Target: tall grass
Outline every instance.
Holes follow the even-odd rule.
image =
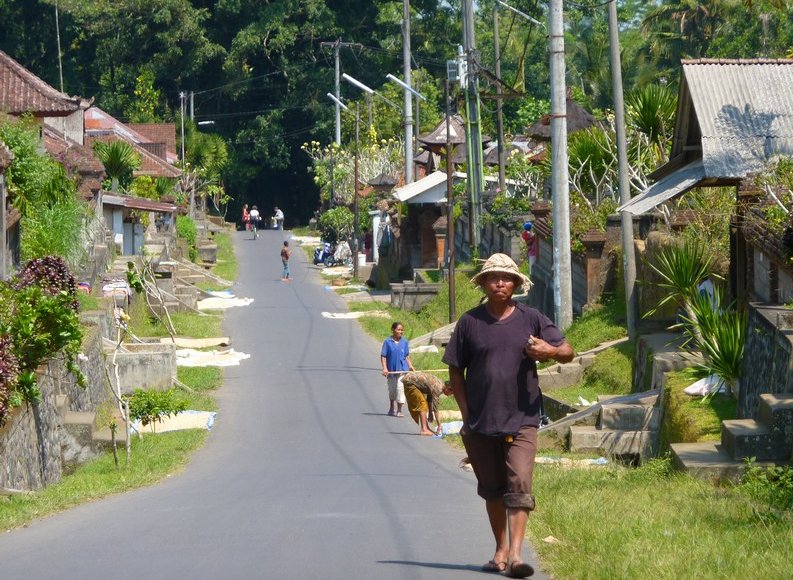
[[[577,579],[654,578],[662,579],[747,577],[752,578],[788,578],[793,562],[789,548],[793,541],[793,519],[789,512],[776,518],[768,518],[768,507],[754,502],[738,488],[717,488],[684,475],[668,475],[664,460],[655,460],[638,469],[614,466],[603,469],[568,469],[542,464],[535,468],[534,490],[538,507],[529,519],[529,534],[545,571],[557,578]],[[553,537],[553,542],[542,540]]]
[[[220,232],[215,235],[215,241],[217,245],[217,264],[213,267],[212,272],[216,275],[226,280],[233,281],[237,279],[238,273],[238,264],[234,253],[230,234]]]

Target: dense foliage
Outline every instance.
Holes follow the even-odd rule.
[[[387,72],[402,77],[401,3],[382,0],[284,0],[277,2],[203,0],[0,0],[0,48],[54,87],[61,87],[55,24],[56,9],[59,16],[64,92],[95,99],[96,104],[119,118],[137,122],[180,121],[181,93],[193,93],[193,120],[215,122],[203,131],[222,136],[230,146],[222,181],[235,200],[230,212],[236,215],[244,202],[265,207],[279,206],[296,219],[306,221],[318,204],[319,192],[306,168],[310,162],[299,148],[305,141],[331,142],[334,132],[334,107],[325,94],[334,89],[334,40],[348,43],[338,48],[341,68],[401,107],[404,99],[398,86],[385,80]],[[665,84],[676,93],[681,58],[714,57],[787,57],[793,45],[793,21],[789,17],[789,2],[774,1],[694,3],[666,0],[651,3],[621,0],[618,6],[625,92]],[[503,105],[508,133],[519,133],[547,110],[549,80],[547,31],[535,23],[501,8],[498,44],[501,50],[501,80],[506,91],[516,91]],[[446,61],[453,58],[462,39],[461,2],[410,1],[413,82],[428,99],[420,103],[419,124],[424,133],[441,118]],[[591,110],[612,107],[607,10],[603,3],[565,3],[567,81],[578,101]],[[342,82],[342,98],[359,103],[364,135],[371,125],[378,139],[402,135],[402,113],[381,98],[368,98],[358,89]],[[494,72],[493,0],[475,2],[475,36],[481,67]],[[495,135],[494,79],[481,77],[484,133]],[[547,22],[547,6],[534,0],[513,0],[509,3],[542,24]],[[352,142],[354,120],[346,113],[342,115],[342,142]],[[453,108],[460,108],[459,96],[453,94]]]
[[[74,373],[79,383],[83,383],[84,377],[77,367],[76,362],[82,339],[82,331],[79,323],[75,281],[63,260],[57,257],[48,257],[29,261],[14,278],[0,283],[0,352],[0,422],[10,407],[26,402],[38,402],[40,395],[36,378],[36,370],[40,364],[60,353],[64,358],[68,370]]]

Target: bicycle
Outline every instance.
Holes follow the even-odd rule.
[[[258,236],[257,229],[258,220],[254,219],[255,220],[251,220],[253,235],[253,239],[256,240]]]

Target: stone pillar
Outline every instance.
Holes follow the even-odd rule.
[[[765,193],[755,182],[753,175],[749,175],[738,183],[736,190],[736,219],[730,229],[730,288],[732,296],[741,304],[745,304],[748,298],[751,279],[749,272],[753,270],[752,263],[752,256],[749,255],[750,249],[741,225],[751,206],[755,205],[765,198]]]
[[[591,230],[582,236],[581,240],[585,248],[586,296],[586,300],[587,304],[594,304],[599,300],[601,292],[602,281],[601,266],[603,250],[607,239],[605,234],[595,230]]]

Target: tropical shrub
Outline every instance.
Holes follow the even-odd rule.
[[[322,239],[334,245],[338,241],[348,240],[353,236],[354,217],[353,213],[346,207],[336,207],[323,213],[318,220],[318,228]]]
[[[18,363],[12,351],[13,345],[9,336],[0,336],[0,428],[4,425],[8,415],[12,406],[12,399],[14,395],[14,389],[18,374]]]
[[[198,255],[197,246],[197,228],[193,219],[188,216],[181,216],[177,216],[176,222],[177,236],[186,239],[188,246],[189,258],[191,261],[195,261]]]
[[[29,261],[15,277],[8,281],[0,283],[0,336],[7,337],[11,344],[4,343],[16,362],[17,375],[14,381],[3,379],[4,384],[14,384],[9,399],[11,405],[18,405],[24,401],[37,402],[40,397],[35,371],[43,362],[59,353],[63,355],[68,370],[76,376],[78,383],[83,386],[85,379],[76,362],[82,340],[82,330],[79,323],[78,313],[79,305],[76,298],[76,284],[64,261],[56,256]],[[5,362],[9,369],[12,363]],[[11,376],[8,369],[5,374]]]
[[[7,145],[14,155],[14,159],[6,173],[8,188],[12,195],[12,203],[25,217],[41,209],[74,197],[75,183],[67,174],[64,166],[47,156],[39,154],[39,144],[38,129],[30,118],[15,120],[0,118],[0,140]]]
[[[186,409],[187,403],[183,395],[175,389],[170,389],[165,391],[149,390],[135,388],[132,393],[124,396],[129,404],[130,417],[134,420],[140,420],[143,426],[159,422]]]
[[[87,204],[73,196],[49,205],[42,205],[22,219],[21,256],[24,261],[46,256],[55,255],[62,257],[71,268],[76,268],[85,254],[82,235],[89,214]]]
[[[132,183],[133,172],[141,167],[141,158],[129,143],[119,140],[109,142],[99,141],[94,142],[93,149],[99,159],[103,165],[112,191],[117,191],[119,184],[124,190]]]

